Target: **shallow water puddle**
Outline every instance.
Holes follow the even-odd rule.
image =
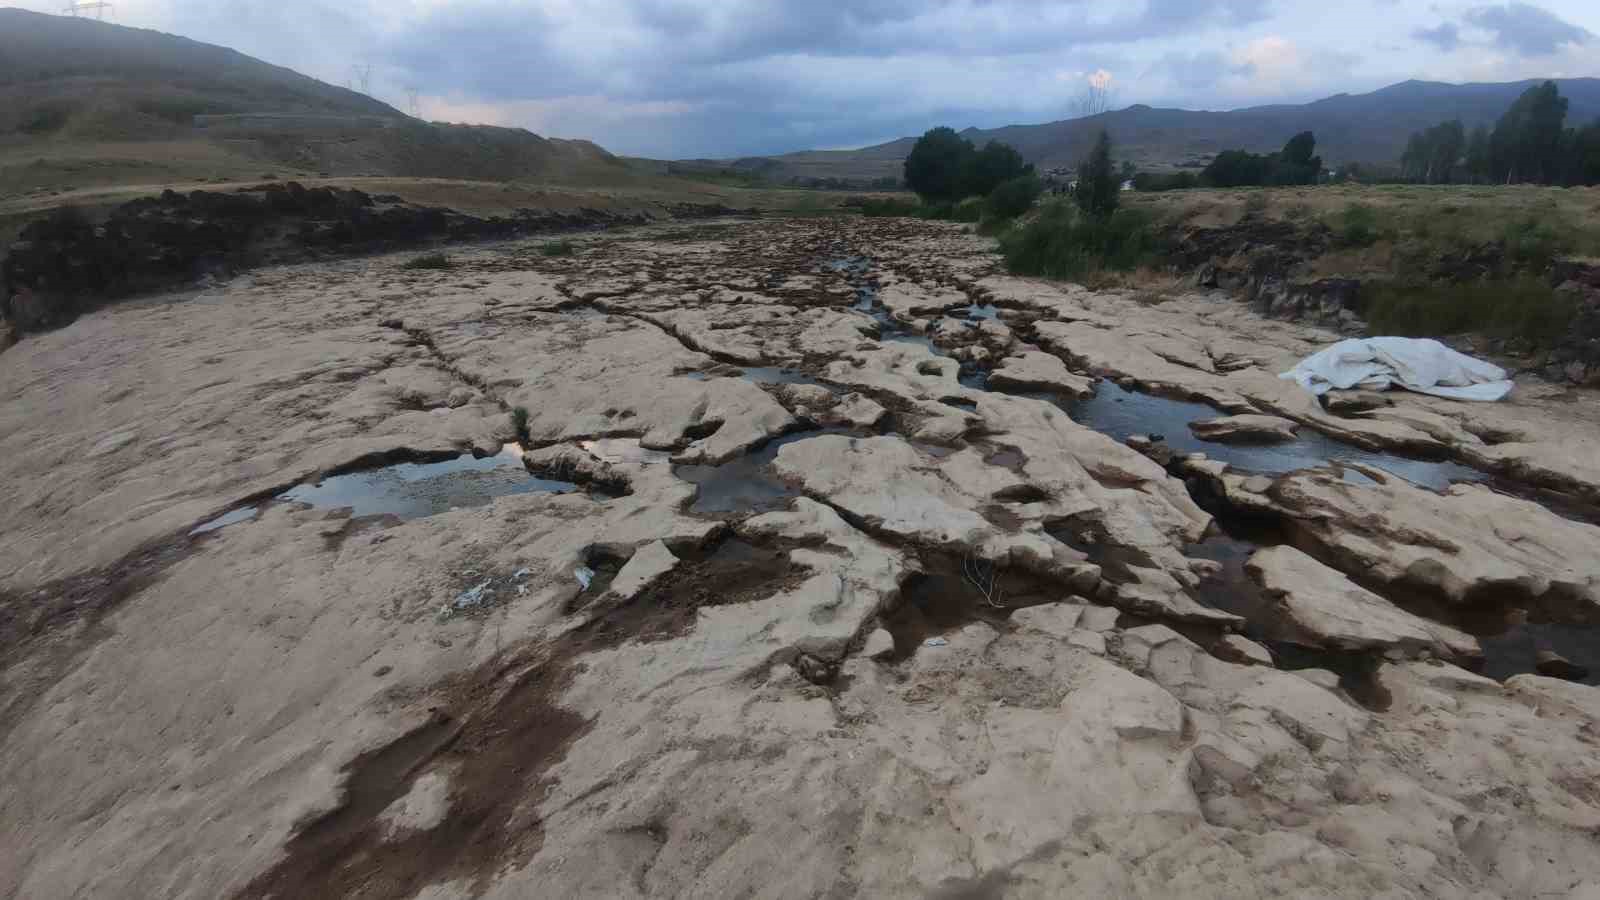
[[[896,659],[909,657],[929,639],[949,634],[979,620],[1001,630],[1015,610],[1061,601],[1063,593],[1060,583],[1017,569],[1004,569],[979,560],[927,552],[920,560],[922,570],[908,577],[902,584],[898,601],[881,619],[894,638]]]
[[[353,516],[392,515],[405,519],[425,517],[456,509],[486,505],[496,497],[536,492],[563,493],[579,491],[579,486],[571,482],[534,477],[527,471],[517,445],[508,445],[499,454],[481,459],[466,455],[435,463],[403,463],[328,477],[318,483],[298,485],[278,495],[275,499],[303,503],[320,508],[351,508]]]
[[[1322,467],[1335,463],[1355,463],[1378,468],[1421,486],[1440,491],[1457,482],[1480,482],[1489,479],[1483,472],[1452,462],[1415,459],[1378,451],[1369,451],[1334,439],[1301,425],[1297,441],[1264,445],[1218,443],[1199,439],[1189,430],[1189,424],[1226,415],[1203,403],[1180,401],[1128,390],[1108,381],[1097,383],[1094,397],[1063,404],[1073,420],[1122,442],[1134,434],[1158,438],[1180,454],[1199,452],[1242,471],[1265,474],[1279,474]],[[1359,482],[1366,477],[1347,469],[1348,477]]]
[[[673,472],[677,477],[696,485],[698,489],[695,499],[687,511],[691,514],[717,516],[765,512],[785,508],[791,499],[799,495],[798,488],[779,479],[771,466],[781,448],[788,444],[830,433],[848,433],[838,430],[804,432],[772,440],[762,447],[720,465],[682,465],[674,467]]]
[[[1600,626],[1588,625],[1524,623],[1513,625],[1501,634],[1478,636],[1485,655],[1481,674],[1499,681],[1514,675],[1538,671],[1537,652],[1551,651],[1588,671],[1584,677],[1572,679],[1591,685],[1600,685]]]
[[[229,511],[190,530],[188,536],[193,537],[212,532],[234,524],[253,519],[259,512],[259,506],[253,505]]]

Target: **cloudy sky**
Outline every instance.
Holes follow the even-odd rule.
[[[1529,3],[1273,0],[795,0],[250,0],[116,0],[114,20],[219,44],[337,83],[350,83],[355,64],[370,65],[370,92],[404,110],[413,86],[423,115],[433,119],[522,126],[547,136],[592,138],[614,152],[657,157],[726,156],[867,145],[944,124],[985,127],[1074,116],[1089,79],[1109,77],[1113,102],[1219,109],[1364,91],[1411,78],[1451,81],[1500,81],[1536,77],[1600,76],[1600,1],[1545,0]],[[65,0],[20,0],[24,8],[58,12]]]

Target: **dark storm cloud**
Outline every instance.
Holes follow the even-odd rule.
[[[1420,28],[1413,31],[1412,36],[1417,40],[1434,45],[1444,52],[1452,52],[1462,44],[1458,26],[1453,23],[1445,22],[1433,28]]]
[[[1587,43],[1594,35],[1585,28],[1570,23],[1541,8],[1523,3],[1508,3],[1503,5],[1477,7],[1466,14],[1467,21],[1491,33],[1497,45],[1514,51],[1524,56],[1542,56],[1555,54],[1563,45]]]
[[[554,27],[539,13],[514,4],[452,4],[384,38],[385,55],[399,65],[427,73],[438,88],[470,90],[490,98],[524,98],[570,92],[582,83],[656,97],[675,92],[688,67],[723,66],[789,56],[881,59],[907,54],[959,54],[976,57],[1062,51],[1070,48],[1169,37],[1203,25],[1240,26],[1263,20],[1268,12],[1268,0],[1152,0],[1108,17],[1087,3],[1038,0],[852,0],[820,10],[815,0],[767,0],[721,8],[679,0],[633,0],[595,8],[594,36]]]

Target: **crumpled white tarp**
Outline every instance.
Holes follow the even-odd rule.
[[[1341,341],[1301,361],[1293,370],[1280,374],[1281,378],[1295,381],[1311,393],[1319,396],[1330,390],[1357,388],[1380,390],[1395,386],[1421,393],[1454,399],[1486,402],[1500,400],[1510,392],[1514,384],[1503,369],[1452,350],[1436,340],[1393,337],[1374,337]]]

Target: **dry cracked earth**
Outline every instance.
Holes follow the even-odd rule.
[[[570,258],[522,242],[457,251],[451,270],[405,270],[401,256],[266,270],[222,286],[116,306],[0,353],[0,895],[12,897],[1266,897],[1600,898],[1600,691],[1594,687],[1600,602],[1600,398],[1528,381],[1505,404],[1469,405],[1409,395],[1338,394],[1324,405],[1275,375],[1337,336],[1259,317],[1225,295],[1100,292],[1003,276],[989,242],[935,222],[810,219],[661,227],[579,241]]]

